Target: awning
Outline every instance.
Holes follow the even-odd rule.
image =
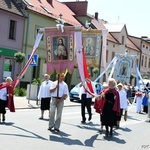
[[[0,55],[9,56],[14,57],[14,54],[17,53],[17,50],[8,49],[6,48],[1,48],[0,46]]]

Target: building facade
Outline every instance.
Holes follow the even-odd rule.
[[[18,8],[16,4],[11,1],[10,0],[7,4],[4,0],[0,0],[0,14],[1,18],[0,25],[0,65],[1,63],[0,72],[0,82],[4,81],[7,76],[9,76],[13,78],[14,79],[16,78],[20,70],[20,66],[14,59],[14,54],[18,52],[22,52],[23,48],[23,44],[24,26],[25,18],[23,14]]]

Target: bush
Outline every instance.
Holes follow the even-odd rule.
[[[99,72],[99,68],[96,67],[92,69],[92,71],[95,75],[96,74]]]
[[[43,83],[43,78],[42,80],[39,78],[36,79],[36,78],[32,80],[32,84],[35,85],[41,85],[42,81]]]
[[[14,54],[14,59],[17,61],[15,62],[22,63],[23,62],[25,58],[25,54],[20,52],[18,52]]]
[[[15,88],[15,91],[14,92],[16,96],[26,96],[26,89],[22,88]]]

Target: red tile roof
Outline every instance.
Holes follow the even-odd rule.
[[[18,15],[23,16],[22,12],[18,9],[17,5],[12,2],[12,0],[0,0],[0,9],[13,13]]]
[[[86,1],[77,1],[73,2],[74,1],[70,2],[62,2],[65,4],[78,16],[87,16],[87,8],[88,2]]]
[[[61,14],[63,15],[62,18],[64,20],[69,24],[74,25],[80,25],[80,24],[74,17],[75,14],[64,4],[60,2],[59,2],[56,0],[52,0],[52,5],[46,0],[23,0],[25,1],[30,5],[27,5],[28,10],[29,9],[37,12],[48,16],[55,19],[59,18],[60,13]],[[41,7],[47,8],[46,9],[51,13],[49,13]]]
[[[127,37],[126,46],[126,47],[137,51],[140,51],[134,43],[128,38]]]

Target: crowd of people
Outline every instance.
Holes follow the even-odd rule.
[[[114,78],[109,78],[108,83],[104,82],[102,90],[98,93],[96,93],[96,89],[92,84],[93,94],[91,95],[87,88],[88,87],[87,82],[80,84],[79,89],[79,94],[81,98],[81,123],[83,124],[87,122],[86,115],[86,108],[88,113],[88,121],[91,121],[92,117],[92,110],[91,106],[93,97],[95,98],[94,107],[95,111],[100,114],[100,133],[103,133],[103,127],[105,127],[105,136],[113,136],[114,127],[119,128],[120,126],[120,122],[123,115],[126,122],[127,119],[129,102],[128,100],[130,95],[129,89],[126,85],[121,83],[117,83]],[[46,74],[44,76],[44,80],[41,85],[39,91],[38,95],[38,99],[41,100],[41,105],[40,107],[41,111],[41,115],[39,119],[44,119],[44,111],[49,110],[49,119],[48,130],[58,132],[60,131],[60,128],[64,103],[64,100],[68,97],[69,93],[68,85],[64,82],[65,77],[65,73],[57,74],[57,81],[50,81],[50,75]],[[15,112],[15,109],[13,99],[13,82],[11,77],[7,77],[5,83],[0,83],[0,122],[5,122],[6,107],[8,107],[11,112]],[[150,122],[150,92],[148,88],[148,83],[143,92],[139,89],[134,92],[134,102],[136,102],[136,113],[144,113],[148,114],[148,118]]]
[[[95,101],[94,106],[96,112],[100,114],[100,132],[101,134],[103,130],[103,126],[105,126],[106,130],[105,136],[112,136],[113,127],[119,128],[121,119],[123,115],[125,122],[127,119],[127,115],[129,103],[131,105],[136,105],[136,112],[139,113],[144,113],[148,115],[148,120],[150,123],[150,98],[149,83],[148,83],[143,91],[139,89],[134,88],[133,87],[131,92],[131,89],[125,84],[119,83],[117,84],[115,80],[113,78],[108,81],[108,86],[105,82],[103,85],[103,89],[98,95],[98,96]],[[132,102],[131,104],[129,100],[130,96],[133,99]],[[118,101],[118,105],[115,104],[114,101],[117,103]],[[121,109],[120,110],[118,109],[117,108],[117,107]],[[107,128],[110,127],[110,130]],[[119,93],[119,97],[118,99],[118,95]]]

